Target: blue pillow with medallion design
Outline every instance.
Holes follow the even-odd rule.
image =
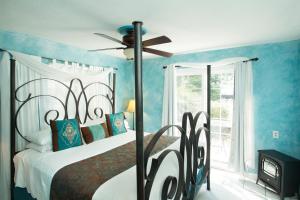
[[[50,123],[52,134],[53,151],[58,151],[78,146],[82,145],[82,143],[80,131],[78,121],[75,119],[70,119],[66,120],[57,120],[55,121],[51,120]]]
[[[119,134],[127,132],[124,122],[125,117],[123,112],[119,112],[121,113],[110,114],[106,114],[106,119],[108,131],[110,135],[110,136],[114,136]]]

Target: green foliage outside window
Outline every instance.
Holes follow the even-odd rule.
[[[224,119],[228,119],[229,115],[229,111],[224,108],[225,107],[216,106],[212,106],[211,111],[211,115],[212,119],[216,118],[218,119],[220,118],[220,114],[221,114],[221,118]]]

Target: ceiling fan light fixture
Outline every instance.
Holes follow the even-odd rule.
[[[127,60],[133,60],[134,58],[134,48],[127,48],[123,50],[123,54],[124,54]]]

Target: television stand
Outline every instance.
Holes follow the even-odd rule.
[[[300,160],[287,155],[275,150],[258,150],[259,156],[257,184],[260,179],[263,183],[275,191],[276,193],[280,195],[280,199],[282,200],[285,198],[283,197],[294,196],[296,192],[299,200],[300,171]]]

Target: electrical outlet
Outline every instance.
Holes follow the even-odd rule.
[[[279,131],[273,131],[272,134],[273,138],[275,139],[279,139]]]

